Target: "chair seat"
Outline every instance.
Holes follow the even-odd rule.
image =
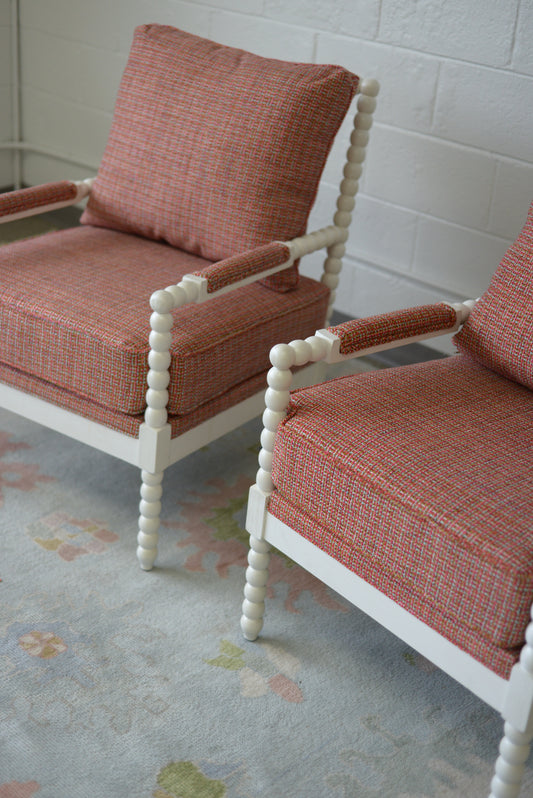
[[[170,246],[125,233],[86,225],[3,246],[0,255],[0,322],[3,332],[0,342],[0,368],[6,382],[78,411],[94,403],[100,408],[98,420],[121,429],[121,416],[142,416],[145,404],[150,309],[148,301],[153,291],[178,282],[186,274],[205,267],[209,262]],[[216,413],[235,401],[235,396],[244,396],[263,387],[258,377],[268,370],[268,350],[275,342],[309,335],[324,322],[328,290],[317,282],[302,277],[296,290],[281,294],[255,283],[199,305],[190,305],[175,311],[176,326],[173,331],[168,410],[172,416],[202,416],[201,409],[211,405]]]
[[[275,487],[268,510],[409,611],[503,676],[507,676],[523,641],[533,597],[533,405],[531,391],[478,365],[463,355],[412,366],[359,374],[294,393],[286,421],[280,426],[276,441],[272,474]]]

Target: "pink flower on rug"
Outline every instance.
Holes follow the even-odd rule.
[[[40,789],[40,785],[35,781],[31,781],[23,783],[13,781],[11,782],[0,785],[0,798],[30,798]]]
[[[178,522],[163,522],[164,526],[181,531],[186,528],[187,536],[177,543],[178,547],[194,547],[183,565],[190,572],[205,572],[204,560],[210,555],[216,554],[215,570],[220,578],[227,578],[230,565],[246,569],[249,537],[244,528],[244,517],[251,481],[248,476],[242,475],[229,487],[222,478],[211,479],[206,484],[212,490],[208,493],[191,492],[191,499],[181,499],[181,516]],[[282,555],[274,553],[269,567],[268,598],[274,595],[273,586],[284,582],[289,588],[285,604],[287,610],[294,613],[299,612],[294,602],[305,592],[309,592],[318,604],[330,610],[346,612],[349,608],[334,598],[326,585]]]
[[[3,500],[2,487],[13,488],[24,491],[28,491],[33,490],[38,482],[43,482],[54,481],[53,477],[46,476],[39,473],[39,466],[36,464],[28,464],[17,462],[7,462],[2,460],[0,463],[0,506],[3,506]],[[17,443],[11,442],[10,437],[7,433],[0,431],[0,458],[2,458],[9,452],[30,448],[28,444],[23,442]]]
[[[65,561],[71,562],[80,556],[88,554],[100,554],[106,551],[109,545],[117,541],[119,536],[107,528],[104,523],[91,519],[75,519],[65,512],[57,511],[42,518],[26,527],[26,531],[38,545],[48,551],[54,552]]]
[[[274,676],[267,681],[272,691],[287,701],[294,703],[300,703],[304,700],[302,692],[296,683],[280,673]]]

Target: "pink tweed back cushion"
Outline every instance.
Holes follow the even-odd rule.
[[[487,290],[476,304],[469,318],[454,340],[460,351],[469,355],[489,368],[532,389],[533,385],[533,206],[532,202],[524,228],[517,239],[505,254]]]
[[[329,149],[357,88],[358,78],[341,67],[287,62],[263,58],[238,49],[226,47],[167,26],[147,25],[137,28],[118,96],[109,139],[83,222],[163,240],[184,250],[215,262],[274,240],[285,240],[303,234]]]

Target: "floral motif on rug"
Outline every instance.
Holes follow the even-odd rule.
[[[17,781],[12,781],[8,783],[0,784],[0,798],[30,798],[40,789],[40,785],[35,781],[31,781],[22,783]]]
[[[80,556],[90,554],[101,554],[107,550],[111,544],[119,540],[119,535],[108,529],[105,523],[92,519],[75,519],[65,512],[59,511],[47,515],[26,527],[27,534],[44,550],[55,553],[64,560],[70,562]]]
[[[254,644],[254,652],[246,651],[227,640],[221,640],[219,646],[219,655],[211,659],[205,660],[206,664],[238,673],[242,696],[249,698],[256,698],[272,692],[288,702],[293,703],[301,703],[304,699],[302,690],[294,678],[301,668],[301,664],[299,660],[279,646],[260,641]]]
[[[44,594],[30,594],[17,606],[0,605],[0,656],[7,664],[3,674],[6,688],[10,680],[16,682],[19,698],[16,706],[8,701],[0,705],[0,723],[15,713],[41,725],[50,723],[53,718],[61,717],[63,726],[72,730],[110,727],[116,734],[126,734],[137,722],[163,714],[171,704],[172,696],[168,681],[153,660],[153,648],[168,645],[164,634],[138,619],[143,607],[133,600],[118,606],[107,606],[96,593],[91,593],[85,600],[61,593],[56,596]],[[90,711],[82,714],[75,709],[84,701],[89,701]],[[34,702],[35,685],[38,685],[39,702]],[[121,684],[121,692],[117,693],[116,684]]]
[[[10,434],[0,430],[0,508],[4,504],[4,489],[14,489],[22,491],[30,491],[34,489],[39,482],[47,482],[54,481],[53,477],[39,473],[39,465],[3,459],[11,453],[22,450],[27,450],[31,448],[29,444],[25,442],[12,442]]]
[[[180,520],[162,522],[167,527],[186,535],[176,546],[191,549],[183,565],[186,570],[193,572],[204,572],[213,569],[211,563],[214,559],[214,571],[222,579],[228,578],[230,567],[247,568],[248,546],[249,536],[245,529],[245,518],[248,493],[251,482],[247,475],[240,475],[230,487],[221,477],[206,482],[207,492],[192,491],[180,501]],[[303,593],[308,592],[318,604],[331,610],[344,612],[348,611],[348,607],[335,598],[327,586],[304,569],[296,565],[286,556],[274,551],[270,564],[267,597],[274,598],[278,585],[284,585],[288,588],[284,606],[289,612],[298,613],[297,602]]]

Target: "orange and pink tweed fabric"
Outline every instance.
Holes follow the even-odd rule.
[[[6,216],[60,202],[67,202],[74,199],[77,194],[77,187],[73,182],[65,180],[22,189],[5,193],[0,196],[0,217]]]
[[[273,242],[245,253],[231,257],[208,266],[193,273],[207,280],[207,292],[212,293],[239,281],[280,265],[288,261],[291,253],[289,247],[279,242]]]
[[[47,396],[61,405],[61,390],[106,409],[116,426],[122,414],[141,415],[145,405],[150,310],[149,301],[152,291],[178,282],[184,274],[208,265],[204,260],[161,243],[99,227],[83,226],[5,245],[0,251],[0,324],[3,334],[0,339],[0,362],[10,370],[11,380],[18,373],[20,387],[31,383],[40,396],[48,384]],[[297,289],[280,295],[254,283],[199,305],[188,305],[175,311],[176,322],[171,345],[172,360],[169,390],[169,414],[184,416],[193,412],[224,395],[228,407],[230,392],[269,369],[268,350],[276,342],[310,334],[323,323],[329,291],[316,281],[302,278]]]
[[[456,314],[453,308],[444,303],[435,303],[396,311],[380,315],[347,321],[340,325],[330,327],[329,331],[340,338],[340,354],[347,354],[394,341],[398,341],[419,335],[452,328],[456,322]]]
[[[60,388],[49,382],[0,363],[0,381],[65,409],[117,431],[133,437],[138,437],[140,425],[144,422],[144,414],[129,414],[121,412],[111,407],[107,407],[70,391]],[[244,380],[237,385],[230,388],[225,392],[209,400],[189,413],[182,415],[170,414],[167,419],[171,427],[171,437],[177,437],[210,418],[259,392],[264,388],[266,377],[265,371],[260,373]]]
[[[408,610],[504,677],[518,656],[533,599],[533,404],[530,390],[491,372],[463,355],[411,366],[354,375],[293,393],[287,419],[279,428],[274,452],[273,477],[276,488],[270,500],[270,512]]]
[[[490,368],[533,389],[533,202],[523,229],[516,240],[507,251],[487,290],[476,304],[468,320],[454,339],[459,349]]]
[[[128,61],[119,90],[110,135],[83,221],[167,242],[179,248],[215,262],[277,240],[285,241],[304,233],[328,152],[358,85],[358,77],[338,66],[293,63],[264,58],[165,26],[147,25],[137,28]],[[267,278],[271,286],[283,291],[294,285],[297,277],[295,269]]]

